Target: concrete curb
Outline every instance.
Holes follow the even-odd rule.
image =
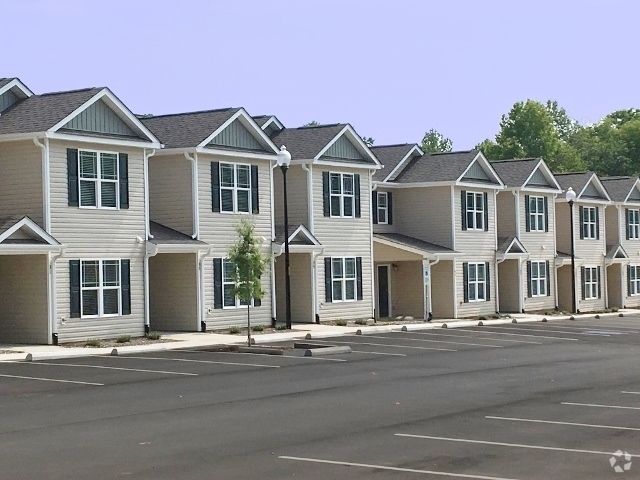
[[[347,346],[337,346],[333,347],[314,348],[305,350],[304,355],[305,357],[318,356],[323,356],[339,354],[346,354],[352,352],[351,347]]]

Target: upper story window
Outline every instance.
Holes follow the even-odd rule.
[[[355,188],[354,187],[354,174],[330,173],[330,199],[331,217],[345,217],[350,218],[354,217],[354,208],[355,204],[354,197]]]
[[[221,200],[220,204],[222,212],[237,213],[251,213],[251,165],[220,163],[220,190]]]
[[[377,192],[377,219],[379,224],[389,224],[389,215],[388,192]]]
[[[546,226],[545,217],[546,213],[544,197],[529,196],[528,202],[529,220],[530,231],[535,232],[542,232],[546,230],[545,224]]]
[[[627,239],[640,239],[640,210],[636,209],[627,209]]]
[[[119,205],[119,162],[117,153],[96,151],[78,150],[78,157],[79,189],[79,207],[88,207],[110,209],[117,209]]]
[[[486,230],[486,214],[488,206],[487,205],[487,195],[482,193],[474,192],[464,192],[465,210],[465,217],[463,220],[463,229],[470,230]]]
[[[586,239],[595,239],[599,238],[598,211],[598,207],[580,207],[581,215],[581,234],[582,232],[581,238]]]

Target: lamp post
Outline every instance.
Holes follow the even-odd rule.
[[[282,145],[277,155],[277,163],[280,167],[283,174],[284,213],[285,245],[285,281],[286,285],[285,289],[286,293],[286,329],[291,329],[291,298],[290,275],[290,265],[288,225],[288,210],[287,206],[288,202],[287,195],[287,173],[291,160],[291,154],[286,150],[286,146]]]
[[[577,313],[576,306],[576,298],[575,275],[575,251],[574,228],[574,202],[576,198],[576,194],[573,189],[569,187],[566,192],[565,197],[568,202],[570,210],[570,227],[571,249],[571,264],[572,274],[571,278],[572,296],[572,313]]]

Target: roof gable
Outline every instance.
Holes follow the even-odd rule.
[[[554,186],[540,168],[535,168],[537,169],[533,172],[525,185],[529,187],[538,188],[551,188],[553,189],[557,188],[555,184]]]
[[[460,177],[458,177],[457,182],[468,183],[476,183],[498,185],[502,187],[504,185],[499,177],[491,165],[486,159],[481,152],[478,152],[474,159],[468,166]]]
[[[2,112],[20,100],[20,97],[10,90],[8,90],[1,94],[0,95],[0,112]]]
[[[484,182],[492,180],[486,172],[478,162],[474,161],[467,170],[465,174],[461,178],[462,180],[469,181],[479,181]]]
[[[630,192],[627,198],[627,201],[636,202],[640,202],[640,182],[636,182],[636,183]]]
[[[635,203],[640,202],[640,180],[636,177],[606,177],[600,179],[612,201],[620,203],[625,203],[630,202]]]
[[[79,113],[60,128],[62,129],[104,134],[138,137],[139,133],[136,132],[115,113],[101,98]]]
[[[517,237],[510,237],[508,238],[499,238],[499,245],[497,251],[501,256],[508,255],[523,255],[528,253],[524,246],[521,242]]]
[[[610,201],[610,198],[606,190],[595,174],[594,173],[582,190],[578,196],[578,199],[592,199],[599,200]]]
[[[398,176],[408,161],[414,157],[424,155],[417,144],[401,144],[399,145],[376,146],[370,147],[382,165],[383,169],[376,171],[374,175],[374,180],[383,182],[392,181]]]
[[[587,171],[587,172],[570,173],[556,174],[555,176],[564,193],[571,187],[576,193],[576,201],[582,201],[609,202],[611,199],[605,188],[595,173]],[[557,201],[564,201],[564,199],[558,198]]]
[[[41,244],[55,246],[60,246],[59,242],[34,222],[28,216],[22,217],[9,217],[0,221],[0,245],[7,244]]]
[[[350,140],[342,134],[321,156],[320,158],[333,158],[351,160],[364,160],[364,156],[362,154]]]
[[[212,139],[207,145],[209,147],[221,146],[241,149],[265,151],[264,147],[246,127],[237,119],[232,122]]]

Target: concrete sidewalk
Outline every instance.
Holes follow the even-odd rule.
[[[25,360],[28,355],[34,360],[81,357],[96,355],[110,355],[115,347],[119,354],[124,354],[208,347],[216,347],[246,344],[246,336],[206,332],[198,333],[165,333],[162,338],[173,341],[134,346],[122,346],[102,348],[80,347],[69,348],[60,346],[44,345],[0,345],[0,351],[11,352],[0,354],[0,362]],[[327,338],[356,333],[359,329],[364,334],[398,331],[405,327],[410,331],[443,328],[444,323],[449,328],[460,328],[478,325],[478,320],[452,319],[452,320],[403,324],[402,322],[384,325],[352,326],[341,327],[332,325],[304,324],[293,325],[291,330],[268,334],[252,334],[257,345],[281,341],[304,339],[307,334],[311,334],[312,338]],[[496,325],[512,323],[514,319],[519,323],[541,322],[544,315],[524,314],[511,314],[511,318],[505,318],[482,321],[484,325]],[[625,315],[637,314],[639,310],[623,309],[616,313],[600,314],[601,319],[618,317],[620,312]],[[549,322],[568,319],[571,317],[559,315],[546,317]],[[595,314],[574,315],[575,319],[586,318],[593,318]]]

